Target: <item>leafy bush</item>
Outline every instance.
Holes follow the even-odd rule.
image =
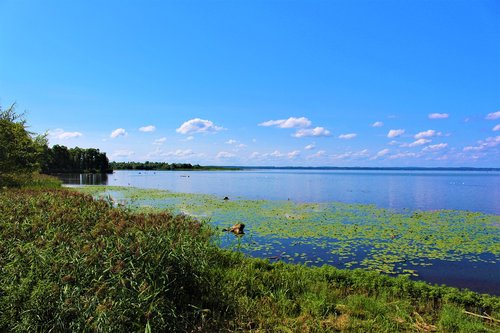
[[[38,170],[39,166],[39,159],[47,142],[44,136],[32,137],[31,133],[26,130],[26,123],[22,116],[15,112],[15,103],[9,108],[3,111],[0,107],[0,187],[11,186],[19,186],[24,184],[30,180],[34,171]]]

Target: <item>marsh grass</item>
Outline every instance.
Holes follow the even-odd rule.
[[[110,198],[95,200],[89,195],[61,189],[10,189],[0,191],[0,331],[25,332],[66,332],[70,331],[109,332],[204,332],[227,331],[280,332],[418,332],[426,331],[465,332],[495,332],[500,328],[493,323],[466,315],[463,310],[500,318],[500,298],[441,286],[433,286],[404,277],[394,278],[363,270],[338,270],[331,266],[311,267],[281,263],[272,264],[267,260],[246,258],[239,252],[221,249],[213,239],[213,227],[185,215],[175,215],[167,211],[140,213],[124,207],[116,207]]]

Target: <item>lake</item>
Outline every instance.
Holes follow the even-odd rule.
[[[268,170],[258,169],[237,171],[116,171],[110,175],[61,175],[66,185],[104,185],[125,187],[88,189],[91,194],[109,195],[117,200],[136,207],[165,209],[207,220],[220,230],[238,221],[247,224],[247,233],[241,239],[223,232],[219,244],[253,256],[288,262],[315,265],[329,264],[341,268],[367,268],[391,275],[405,274],[415,279],[500,295],[500,172],[300,170]],[[221,200],[226,196],[231,200]]]
[[[176,171],[116,171],[110,175],[65,175],[61,176],[65,184],[79,185],[84,184],[97,184],[117,186],[130,186],[140,188],[162,189],[182,193],[198,193],[249,199],[278,200],[291,200],[297,202],[336,202],[374,204],[379,207],[384,208],[421,210],[454,209],[466,210],[500,215],[500,172],[422,171],[354,171],[332,170],[266,170],[258,169],[237,171],[198,171],[194,172]]]

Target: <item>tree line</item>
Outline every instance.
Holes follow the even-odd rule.
[[[37,135],[32,132],[28,131],[26,121],[23,114],[15,113],[15,103],[4,111],[0,105],[0,187],[9,186],[20,186],[30,181],[35,173],[82,172],[111,172],[108,159],[105,153],[93,148],[87,149],[77,148],[68,148],[64,146],[56,145],[51,148],[48,145],[47,135]]]
[[[194,165],[187,163],[172,163],[170,164],[166,162],[153,162],[148,161],[144,162],[111,162],[110,167],[114,170],[204,170],[208,167],[203,167],[198,164]]]
[[[91,148],[85,149],[77,147],[68,149],[66,146],[60,145],[55,145],[51,148],[45,146],[45,153],[42,160],[41,171],[44,173],[106,173],[113,172],[105,152],[99,152],[99,149]]]

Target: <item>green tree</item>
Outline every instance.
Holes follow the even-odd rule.
[[[15,104],[12,104],[8,109],[4,110],[0,109],[0,187],[9,186],[19,186],[30,180],[34,172],[39,169],[39,162],[47,143],[45,136],[35,136],[27,130],[26,122],[21,114],[15,113]]]

